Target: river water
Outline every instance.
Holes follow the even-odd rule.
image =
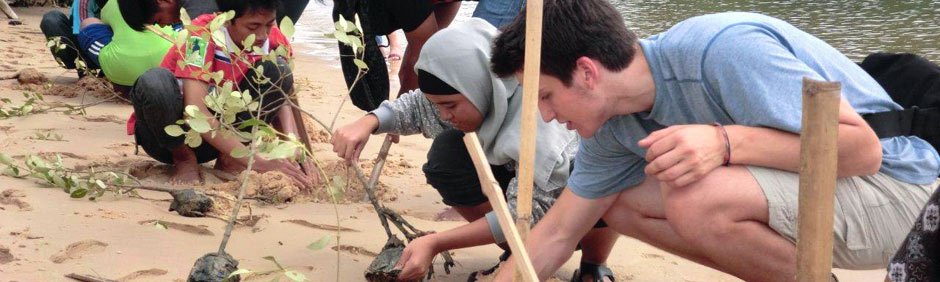
[[[940,62],[940,1],[882,1],[868,0],[810,1],[802,0],[780,1],[756,0],[685,1],[675,0],[611,0],[612,4],[620,11],[629,27],[639,34],[641,38],[664,31],[679,21],[698,15],[730,11],[758,12],[782,19],[824,40],[858,62],[869,53],[880,51],[909,52],[920,54],[935,62]],[[329,60],[337,60],[336,42],[321,35],[332,31],[331,9],[332,1],[327,0],[323,5],[312,0],[299,22],[295,40],[306,47],[308,53]],[[475,2],[464,2],[456,21],[466,20],[475,6]]]

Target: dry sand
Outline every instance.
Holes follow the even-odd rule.
[[[186,218],[167,211],[170,197],[164,193],[141,191],[143,198],[106,196],[95,201],[71,199],[60,190],[46,187],[33,180],[4,177],[0,178],[0,281],[70,281],[63,275],[76,273],[130,281],[183,281],[197,258],[218,248],[226,224],[217,218]],[[386,239],[370,205],[362,203],[363,195],[357,185],[351,185],[343,203],[337,206],[330,204],[323,187],[310,196],[277,183],[278,176],[262,175],[262,184],[252,188],[252,195],[274,195],[279,199],[292,199],[287,204],[266,204],[253,201],[249,209],[242,209],[243,222],[249,225],[236,228],[227,249],[245,268],[257,271],[275,270],[275,266],[262,257],[273,256],[286,267],[302,272],[312,281],[361,281],[365,270]],[[125,134],[124,120],[133,111],[127,103],[108,102],[89,108],[87,116],[68,116],[61,113],[48,113],[0,120],[0,151],[11,156],[60,153],[68,167],[107,167],[127,169],[148,181],[166,182],[167,168],[142,154],[135,154],[134,139]],[[32,90],[54,95],[45,97],[51,102],[75,104],[94,102],[108,95],[92,82],[78,81],[74,72],[59,68],[48,53],[38,26],[41,15],[46,9],[17,9],[25,24],[21,26],[0,25],[0,96],[22,102],[22,92]],[[403,213],[410,221],[423,230],[445,230],[461,224],[438,215],[446,209],[436,192],[425,183],[420,168],[430,142],[420,136],[409,136],[393,147],[381,183],[381,196],[387,205]],[[629,238],[621,238],[609,262],[619,281],[738,281],[732,277],[671,255]],[[326,121],[333,116],[345,92],[339,69],[315,58],[300,56],[296,61],[301,106]],[[453,251],[458,264],[450,275],[444,275],[437,261],[438,274],[432,278],[436,281],[465,281],[468,273],[490,267],[501,252],[495,245]],[[319,125],[311,125],[317,158],[328,167],[326,172],[341,179],[349,179],[327,142],[329,137]],[[23,87],[13,76],[24,68],[33,68],[48,79],[47,85]],[[854,272],[838,271],[842,281],[881,281],[884,271]],[[306,246],[334,233],[341,229],[339,248],[332,239],[326,248],[311,250]],[[362,112],[348,104],[339,115],[338,126],[362,116]],[[231,186],[207,173],[208,184],[203,189],[231,192]],[[554,277],[567,280],[576,266],[577,253]],[[367,158],[375,155],[383,137],[375,135],[363,154]],[[34,138],[36,132],[52,132],[62,136],[62,140],[43,140]],[[264,275],[249,281],[269,281],[273,276]],[[372,164],[366,160],[363,165],[367,170]]]

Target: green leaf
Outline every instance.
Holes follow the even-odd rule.
[[[88,191],[89,190],[81,188],[75,190],[70,193],[70,197],[73,198],[82,198],[86,196]]]
[[[234,158],[243,158],[247,157],[251,154],[250,150],[246,147],[240,147],[233,149],[230,153],[230,155]]]
[[[177,137],[182,135],[186,133],[184,131],[179,125],[169,125],[164,128],[164,129],[166,133],[170,136]]]
[[[279,269],[280,270],[285,270],[285,268],[278,262],[277,261],[273,256],[266,256],[262,259],[268,260],[274,263]]]
[[[199,117],[201,118],[193,118],[189,119],[185,122],[189,125],[191,129],[199,133],[206,133],[210,131],[211,131],[211,127],[209,123],[208,124],[208,120],[203,117]]]
[[[307,249],[314,250],[320,250],[330,243],[331,239],[331,237],[326,235],[322,237],[317,241],[312,243],[307,246]]]
[[[238,269],[234,271],[227,276],[224,281],[232,281],[235,276],[238,276],[244,274],[249,274],[254,273],[250,270],[246,269]]]
[[[2,153],[0,153],[0,163],[7,165],[12,165],[13,161],[10,157]]]
[[[199,133],[195,131],[188,131],[186,135],[184,142],[189,146],[192,148],[196,148],[200,146],[202,143],[202,139]]]
[[[279,28],[281,32],[285,37],[289,39],[292,38],[295,32],[295,27],[293,21],[288,17],[284,17],[280,24]]]
[[[66,188],[67,186],[65,180],[60,176],[56,175],[52,175],[51,178],[52,178],[52,182],[55,186],[63,188]]]
[[[363,61],[359,59],[354,59],[354,62],[357,67],[361,70],[368,69],[368,65]]]
[[[362,33],[363,30],[361,22],[359,17],[358,14],[355,14],[354,17],[355,22],[356,30],[358,33]]]
[[[284,142],[279,144],[268,153],[271,159],[281,159],[288,158],[294,155],[296,151],[296,145],[288,142]]]
[[[246,37],[241,43],[242,43],[242,47],[246,50],[251,50],[254,45],[256,37],[255,34],[252,33],[247,36]]]
[[[157,229],[166,230],[169,228],[162,222],[160,221],[155,221],[153,224]]]
[[[293,281],[298,282],[300,282],[307,281],[306,277],[303,274],[296,271],[290,270],[292,271],[285,271],[284,274],[286,276]]]
[[[346,184],[346,179],[343,177],[338,175],[334,175],[332,179],[332,184],[329,188],[330,195],[335,202],[341,201],[344,197],[344,191]]]
[[[267,123],[266,123],[262,120],[255,118],[253,118],[248,120],[241,122],[237,128],[239,129],[243,129],[254,126],[267,126]]]
[[[19,168],[15,166],[9,166],[11,167],[7,167],[3,172],[3,174],[9,176],[13,177],[17,177],[17,178],[21,177]]]
[[[196,116],[201,114],[201,112],[199,108],[197,106],[193,105],[188,105],[184,108],[184,112],[185,112],[187,116],[192,117],[196,117]]]
[[[180,19],[183,25],[189,26],[187,25],[192,25],[192,21],[191,18],[185,8],[181,8],[180,13]]]

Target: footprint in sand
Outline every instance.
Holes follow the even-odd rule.
[[[58,264],[73,259],[78,259],[85,255],[101,252],[109,245],[106,243],[94,240],[85,240],[79,242],[73,243],[66,247],[66,249],[50,257],[51,261]]]
[[[0,246],[0,265],[2,265],[16,260],[16,259],[10,252],[9,248],[8,248],[4,246]]]
[[[645,253],[641,255],[642,258],[649,259],[656,259],[663,260],[665,259],[662,255]]]
[[[25,193],[19,190],[13,189],[9,189],[0,193],[0,205],[12,205],[17,207],[21,211],[31,211],[32,209],[30,204],[23,200],[25,197]]]
[[[151,268],[153,269],[142,270],[132,273],[118,279],[116,281],[121,282],[132,281],[141,278],[150,278],[158,276],[167,275],[168,271],[163,269]]]
[[[297,224],[299,225],[316,229],[331,231],[352,232],[360,232],[357,230],[333,225],[321,224],[317,224],[309,222],[310,221],[295,219],[290,220],[284,220],[280,222],[287,222]]]
[[[372,257],[377,257],[378,255],[377,253],[367,250],[361,247],[356,246],[344,245],[339,245],[337,249],[337,246],[333,246],[331,249],[335,251],[342,251],[356,255],[362,255]]]
[[[160,227],[164,227],[168,229],[173,229],[196,235],[201,235],[212,236],[215,234],[203,226],[198,226],[171,222],[158,220],[146,220],[144,221],[140,221],[139,224],[144,225],[154,225]]]

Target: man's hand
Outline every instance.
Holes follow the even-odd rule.
[[[417,238],[409,243],[401,254],[400,259],[395,266],[395,269],[402,269],[397,279],[400,281],[413,281],[420,280],[428,271],[434,257],[438,252],[435,247],[435,233]]]
[[[332,138],[333,150],[339,157],[345,159],[348,164],[353,164],[357,162],[363,148],[366,144],[371,134],[378,128],[379,124],[377,117],[371,114],[361,118],[355,122],[345,126],[335,131]]]
[[[710,125],[676,125],[654,132],[638,142],[639,146],[647,149],[646,159],[648,163],[645,169],[646,174],[654,177],[659,181],[675,187],[680,187],[694,183],[725,162],[724,158],[728,153],[726,148],[725,139],[721,134],[720,129]]]
[[[268,160],[259,156],[255,156],[255,162],[253,165],[253,170],[263,173],[269,171],[278,171],[284,173],[292,179],[295,185],[302,189],[313,189],[314,180],[304,174],[299,165],[287,159]]]

